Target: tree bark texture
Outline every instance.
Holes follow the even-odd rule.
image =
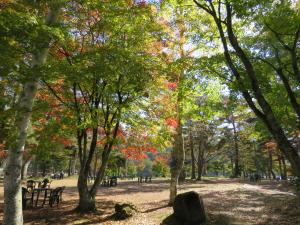
[[[32,157],[30,156],[25,159],[25,160],[23,159],[21,174],[21,178],[22,180],[26,180],[27,178],[27,176],[28,168],[32,160]]]
[[[171,173],[170,192],[169,205],[173,205],[175,198],[177,194],[178,180],[180,173],[184,164],[184,159],[185,155],[183,145],[181,124],[178,124],[176,137],[175,138],[175,144],[171,154],[171,163],[170,167]]]
[[[34,76],[28,77],[24,84],[16,108],[15,129],[15,142],[10,145],[8,153],[8,158],[4,175],[4,214],[3,225],[19,225],[23,224],[22,201],[21,178],[22,160],[29,122],[31,115],[33,105],[33,101],[36,94],[38,83],[39,74],[35,74]],[[45,43],[44,47],[36,51],[33,55],[31,66],[33,71],[41,65],[45,63],[48,52],[49,44],[51,40],[49,40]],[[51,26],[56,20],[59,12],[58,8],[54,10],[50,10],[46,19],[46,24]]]
[[[206,146],[206,141],[205,137],[202,136],[200,140],[199,141],[199,146],[197,167],[197,180],[202,180],[202,177],[204,165],[204,154]]]
[[[189,138],[190,144],[189,142],[191,153],[191,165],[192,169],[191,174],[191,179],[196,179],[195,161],[194,147],[193,138],[192,130],[190,129],[192,128],[190,125],[189,130]]]
[[[231,113],[231,120],[233,128],[234,147],[234,170],[233,177],[238,177],[240,176],[239,159],[239,151],[238,140],[238,136],[236,124],[233,113]]]

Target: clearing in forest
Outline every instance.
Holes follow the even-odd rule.
[[[66,179],[53,182],[53,187],[63,185],[67,186],[63,196],[63,202],[57,207],[50,208],[48,205],[43,208],[28,209],[24,211],[24,218],[25,224],[74,224],[133,225],[159,225],[168,216],[172,213],[172,208],[167,207],[169,192],[169,182],[166,180],[155,180],[151,183],[143,183],[141,184],[136,181],[120,181],[117,187],[108,188],[104,187],[99,188],[97,196],[97,205],[99,212],[95,214],[81,215],[74,212],[73,210],[76,206],[78,201],[78,194],[76,186],[77,179]],[[179,192],[183,192],[191,190],[197,191],[203,197],[205,206],[209,219],[209,224],[224,225],[228,224],[245,225],[274,225],[278,224],[283,225],[292,225],[300,224],[300,202],[292,187],[283,182],[275,182],[263,181],[258,184],[229,179],[215,179],[192,183],[188,181],[180,186]],[[111,216],[114,212],[114,205],[118,202],[130,202],[136,205],[139,209],[139,213],[130,219],[123,221],[114,221]],[[3,190],[2,186],[0,190],[1,208],[1,220],[3,215]]]

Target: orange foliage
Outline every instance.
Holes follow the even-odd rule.
[[[172,118],[167,118],[165,121],[166,125],[171,126],[169,127],[177,128],[178,126],[178,121],[176,119]]]
[[[66,138],[60,137],[53,135],[52,137],[52,141],[59,143],[66,147],[69,146],[71,146],[72,145],[72,141],[70,139]]]
[[[175,90],[177,87],[177,82],[167,82],[167,86],[169,90]]]
[[[2,158],[6,158],[7,156],[7,152],[5,150],[5,145],[4,144],[0,144],[0,160]]]
[[[2,158],[6,158],[7,156],[7,152],[3,151],[0,151],[0,160]]]
[[[144,159],[148,157],[147,156],[143,151],[142,149],[134,146],[130,146],[126,148],[121,150],[121,152],[127,157],[125,158],[137,160],[139,161]]]

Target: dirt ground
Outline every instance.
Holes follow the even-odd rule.
[[[78,195],[76,187],[76,179],[54,180],[51,187],[61,186],[65,185],[66,189],[63,195],[63,202],[57,207],[51,208],[47,206],[24,210],[24,223],[29,225],[38,224],[71,224],[84,225],[91,224],[114,225],[159,225],[167,217],[172,213],[172,208],[167,207],[169,193],[168,189],[169,185],[167,180],[155,180],[151,183],[144,183],[140,184],[136,181],[120,181],[117,187],[99,187],[97,198],[97,207],[100,212],[86,215],[77,214],[72,210],[76,207],[78,200]],[[266,181],[256,184],[227,179],[216,179],[197,182],[186,182],[180,186],[179,192],[185,192],[191,190],[198,192],[203,198],[210,225],[227,225],[231,224],[242,225],[300,225],[300,201],[290,185],[280,182],[272,182]],[[122,221],[116,221],[111,218],[114,211],[114,205],[118,202],[130,202],[136,205],[139,210],[138,214],[128,220]],[[0,224],[3,216],[3,187],[0,183]]]

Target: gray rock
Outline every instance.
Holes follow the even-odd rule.
[[[203,201],[199,194],[193,191],[189,192],[188,192],[177,195],[174,202],[173,208],[175,217],[184,224],[189,225],[197,225],[202,224],[207,221],[206,220],[206,215],[204,207]]]

